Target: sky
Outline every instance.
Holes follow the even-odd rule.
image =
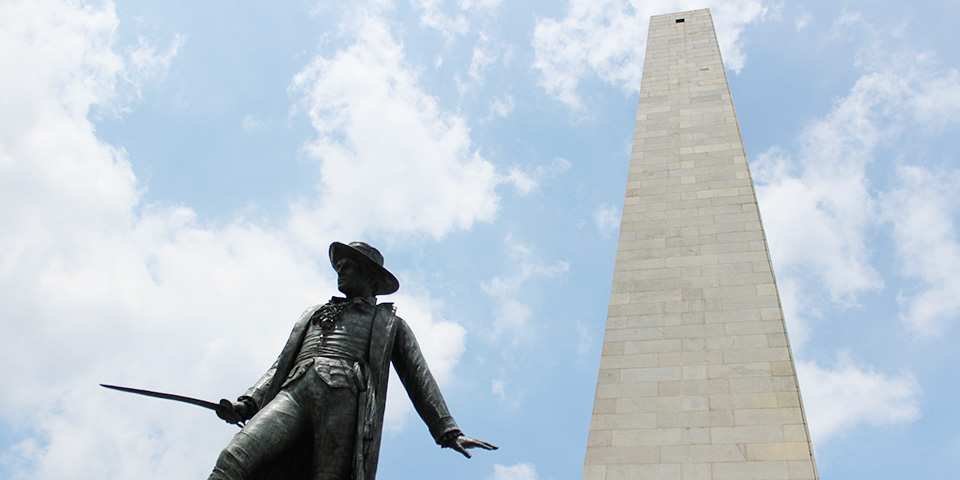
[[[452,478],[492,480],[575,480],[581,474],[610,290],[649,16],[710,7],[757,190],[821,479],[954,479],[960,466],[959,365],[960,315],[960,55],[955,2],[721,0],[567,1],[435,0],[185,2],[45,0],[0,0],[0,384],[0,479],[204,479],[236,428],[197,407],[106,391],[96,384],[111,383],[217,400],[237,397],[271,365],[301,311],[337,293],[326,255],[330,242],[363,240],[380,249],[402,288],[387,298],[412,328],[463,432],[501,446],[468,460],[435,445],[394,378],[390,386],[379,479]]]

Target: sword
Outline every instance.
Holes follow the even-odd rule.
[[[130,393],[191,404],[212,410],[217,412],[220,417],[220,407],[225,408],[232,412],[233,411],[232,404],[226,399],[222,399],[219,404],[203,400],[185,396],[120,386],[104,384],[100,384],[102,387],[128,393]],[[241,427],[244,423],[241,419],[235,422],[231,422]]]

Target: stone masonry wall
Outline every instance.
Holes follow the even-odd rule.
[[[776,286],[742,141],[709,10],[701,10],[651,17],[634,141],[599,375],[582,480],[659,479],[694,480],[817,479],[816,469]]]

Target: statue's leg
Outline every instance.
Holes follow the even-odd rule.
[[[294,398],[287,391],[282,391],[254,416],[231,441],[221,453],[214,469],[208,480],[246,480],[266,462],[288,447],[299,437],[305,433],[308,425],[309,418]]]
[[[355,384],[353,379],[341,379],[334,373],[331,381],[335,386],[331,386],[321,379],[309,383],[310,389],[309,396],[313,401],[306,401],[307,395],[297,397],[304,399],[304,404],[313,426],[314,444],[314,480],[345,480],[353,478],[354,454],[358,416],[357,390],[348,387]]]

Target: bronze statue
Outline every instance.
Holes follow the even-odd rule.
[[[336,242],[330,246],[329,258],[338,275],[338,288],[346,297],[335,297],[325,304],[307,309],[296,323],[278,359],[256,384],[234,402],[223,400],[216,409],[218,416],[228,422],[242,424],[242,429],[220,454],[210,480],[236,479],[311,479],[374,480],[381,439],[389,366],[392,362],[416,410],[439,445],[455,450],[470,458],[469,448],[498,449],[492,444],[464,436],[451,416],[412,332],[390,303],[377,304],[374,296],[395,293],[400,283],[383,265],[383,258],[379,251],[363,242],[354,242],[348,245]]]

